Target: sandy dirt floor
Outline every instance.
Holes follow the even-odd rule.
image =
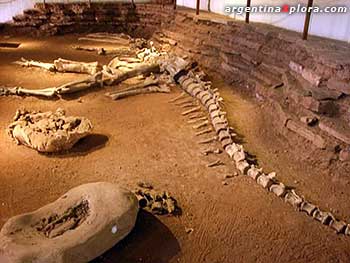
[[[240,176],[227,180],[228,185],[223,185],[224,176],[235,172],[233,165],[224,153],[218,156],[202,156],[201,151],[206,148],[198,144],[199,138],[195,135],[195,131],[181,114],[183,110],[168,101],[180,93],[180,89],[174,89],[171,94],[155,94],[136,96],[113,102],[103,94],[117,87],[75,94],[62,99],[46,100],[30,97],[0,97],[0,228],[11,216],[34,210],[54,200],[73,187],[89,182],[102,181],[115,182],[132,190],[140,180],[150,182],[156,189],[167,190],[178,199],[183,212],[179,217],[157,217],[145,212],[140,212],[135,229],[127,238],[94,262],[113,262],[124,263],[145,262],[149,263],[196,262],[220,263],[225,262],[350,262],[350,237],[337,235],[328,228],[314,221],[302,213],[296,211],[272,194],[268,193],[249,178]],[[280,180],[295,187],[308,198],[325,209],[331,210],[343,220],[349,220],[350,204],[349,180],[346,175],[331,173],[327,165],[311,162],[303,151],[304,143],[289,145],[274,132],[274,127],[270,126],[263,107],[219,81],[215,81],[215,87],[219,88],[225,100],[229,121],[241,136],[247,150],[256,156],[262,166],[271,171],[276,171]],[[42,111],[55,110],[59,107],[64,108],[68,115],[86,116],[94,124],[94,134],[80,141],[71,152],[58,155],[44,155],[23,146],[17,146],[6,133],[5,129],[12,119],[16,110],[21,107]],[[74,50],[69,47],[77,42],[76,35],[40,39],[12,38],[7,41],[18,41],[23,44],[17,49],[0,49],[0,85],[40,88],[61,84],[85,76],[74,74],[56,74],[37,69],[22,68],[11,63],[22,57],[50,62],[59,57],[76,60],[108,62],[111,58]],[[214,168],[206,168],[207,163],[221,158],[225,165]],[[193,228],[193,233],[187,233],[186,228]]]

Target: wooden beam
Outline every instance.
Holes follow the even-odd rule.
[[[177,4],[177,0],[173,0],[174,2],[174,10],[176,10]]]
[[[197,0],[196,9],[196,15],[199,15],[200,5],[200,0]]]
[[[311,8],[313,5],[313,0],[308,0],[307,8],[307,12],[305,18],[303,34],[302,38],[303,40],[307,40],[309,28],[310,23],[311,13],[312,13]]]
[[[245,21],[247,23],[249,23],[249,18],[250,12],[246,12],[246,16]],[[247,0],[247,6],[246,4],[247,8],[249,8],[251,7],[251,0]]]

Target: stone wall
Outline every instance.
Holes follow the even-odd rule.
[[[234,87],[239,87],[253,95],[259,100],[268,103],[275,118],[274,124],[282,133],[289,131],[312,143],[314,147],[336,151],[342,160],[349,160],[350,127],[350,45],[344,42],[312,37],[307,41],[303,41],[297,33],[262,24],[249,24],[229,19],[223,16],[204,14],[197,16],[187,8],[174,11],[172,5],[146,4],[138,4],[135,8],[129,3],[102,3],[89,5],[81,4],[62,4],[36,5],[35,9],[25,11],[23,15],[15,16],[13,25],[8,26],[13,30],[44,34],[60,34],[76,32],[105,31],[126,32],[138,36],[151,37],[160,42],[170,44],[177,53],[194,58],[212,74],[218,74]]]
[[[349,151],[350,133],[350,44],[319,38],[312,38],[307,41],[301,40],[299,34],[289,31],[262,24],[247,24],[222,18],[203,18],[181,11],[176,14],[175,19],[163,26],[158,38],[166,43],[168,38],[177,41],[177,50],[196,59],[210,71],[221,75],[227,82],[248,90],[258,99],[270,102],[272,112],[275,116],[275,126],[291,131],[311,142],[316,147],[323,149]]]
[[[23,14],[15,16],[12,23],[6,25],[6,30],[13,32],[30,34],[31,35],[49,35],[73,33],[102,31],[119,32],[126,32],[145,35],[149,37],[160,25],[162,21],[166,21],[168,17],[167,13],[174,8],[169,5],[161,5],[156,3],[160,0],[155,0],[151,3],[147,4],[137,4],[135,8],[131,3],[119,2],[93,3],[75,3],[67,4],[59,3],[45,4],[36,4],[34,9],[25,10]],[[167,0],[163,2],[171,2],[171,0]]]

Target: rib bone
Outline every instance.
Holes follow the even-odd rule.
[[[197,132],[196,131],[196,136],[199,136],[204,134],[209,133],[213,131],[211,128],[208,128],[201,131]]]
[[[200,111],[199,110],[202,108],[199,106],[188,110],[184,112],[182,112],[182,116],[183,114],[184,116],[194,112]]]
[[[210,123],[208,122],[210,121],[206,120],[201,123],[192,127],[195,129],[199,129],[208,125]]]
[[[206,144],[211,143],[217,140],[217,136],[213,136],[215,137],[208,138],[198,142],[200,144]]]
[[[124,91],[118,92],[108,96],[110,97],[114,100],[115,100],[130,96],[142,94],[153,93],[159,92],[160,93],[168,93],[170,92],[170,88],[168,86],[164,85],[158,86],[153,85],[143,88],[135,89]]]
[[[219,159],[211,163],[207,164],[208,169],[209,168],[217,166],[224,165],[224,163]]]

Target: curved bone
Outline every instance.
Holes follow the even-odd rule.
[[[160,93],[168,93],[170,92],[170,88],[168,86],[164,85],[159,86],[151,85],[152,86],[145,87],[145,88],[122,91],[118,93],[114,93],[108,96],[110,97],[114,100],[116,100],[130,96],[138,95],[142,94],[155,93],[159,92]]]
[[[208,169],[209,168],[217,166],[224,165],[224,163],[219,159],[217,159],[217,160],[211,163],[207,164]]]
[[[201,107],[199,106],[194,108],[193,108],[186,111],[182,112],[182,116],[183,114],[184,116],[194,112],[200,111]]]
[[[120,91],[116,91],[108,93],[105,95],[112,97],[114,95],[127,92],[128,91],[136,90],[140,90],[149,86],[154,86],[159,84],[159,80],[158,79],[150,78],[146,78],[143,82],[132,86],[127,88]]]
[[[208,128],[201,131],[197,132],[196,131],[196,136],[199,136],[204,134],[209,133],[213,131],[212,128]]]

